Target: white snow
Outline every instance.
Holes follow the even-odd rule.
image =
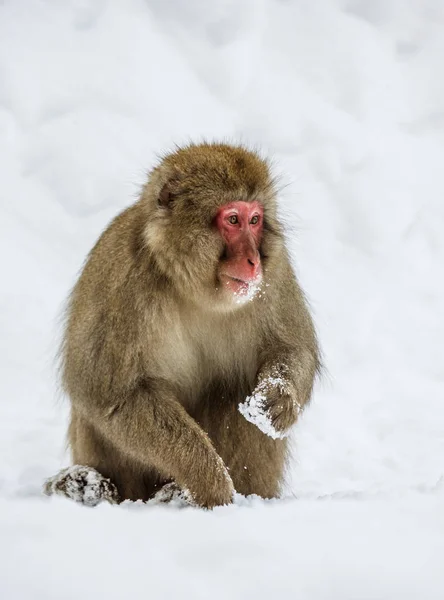
[[[256,296],[261,290],[263,288],[261,279],[259,282],[249,283],[247,285],[247,291],[238,292],[234,294],[234,300],[237,305],[242,305],[248,302],[252,302]]]
[[[0,596],[9,600],[140,597],[205,599],[272,598],[382,600],[444,598],[444,315],[444,5],[441,0],[186,0],[65,0],[3,0],[0,4],[0,365]],[[208,512],[171,505],[100,505],[93,509],[40,493],[43,480],[69,464],[65,448],[67,404],[58,400],[54,363],[62,304],[89,249],[110,219],[134,199],[156,154],[183,142],[205,138],[247,141],[272,157],[282,181],[280,204],[292,256],[316,318],[328,371],[294,430],[294,456],[284,502],[237,497],[235,505]]]

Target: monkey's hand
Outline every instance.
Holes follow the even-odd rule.
[[[287,437],[291,426],[295,423],[302,408],[298,400],[297,390],[287,375],[288,369],[283,366],[275,366],[259,374],[258,382],[252,394],[246,398],[244,403],[239,404],[239,411],[248,421],[254,424],[264,433],[274,439],[281,439]]]
[[[189,491],[181,488],[173,481],[165,484],[154,496],[149,502],[151,504],[172,504],[177,507],[196,506],[196,505]]]
[[[189,479],[187,489],[191,498],[193,503],[198,506],[211,509],[215,507],[230,504],[233,502],[235,491],[232,480],[223,461],[217,453],[213,449],[202,462],[206,463],[203,477],[202,472],[197,480]]]

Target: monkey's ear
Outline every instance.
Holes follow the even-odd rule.
[[[171,171],[167,174],[166,181],[161,189],[158,196],[158,206],[165,208],[171,208],[175,200],[180,192],[180,186],[183,181],[186,175],[176,167]]]
[[[167,182],[162,188],[159,194],[158,199],[158,206],[165,208],[170,208],[174,199],[174,194],[172,193],[171,186],[170,182]]]

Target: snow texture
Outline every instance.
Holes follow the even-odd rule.
[[[241,305],[253,301],[258,294],[262,288],[262,282],[257,282],[259,283],[253,282],[255,283],[247,283],[247,291],[240,293],[234,293],[235,303]]]
[[[1,0],[0,5],[0,465],[0,596],[9,600],[112,599],[144,597],[194,599],[299,598],[303,600],[441,600],[444,596],[444,365],[443,361],[444,251],[444,5],[442,0],[169,0]],[[54,359],[58,342],[58,315],[86,255],[109,220],[134,200],[158,154],[185,142],[204,138],[245,141],[271,157],[280,183],[279,208],[294,263],[316,319],[327,370],[310,407],[304,410],[291,434],[294,456],[282,502],[236,496],[234,505],[206,511],[171,504],[101,503],[91,511],[77,502],[42,495],[42,482],[70,463],[64,446],[69,405],[57,399]]]

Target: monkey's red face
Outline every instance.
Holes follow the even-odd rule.
[[[215,225],[225,243],[225,251],[219,271],[219,277],[224,288],[230,291],[239,300],[248,299],[258,287],[262,278],[262,270],[259,249],[262,237],[263,227],[263,206],[257,202],[251,202],[235,201],[220,208],[215,219]]]

